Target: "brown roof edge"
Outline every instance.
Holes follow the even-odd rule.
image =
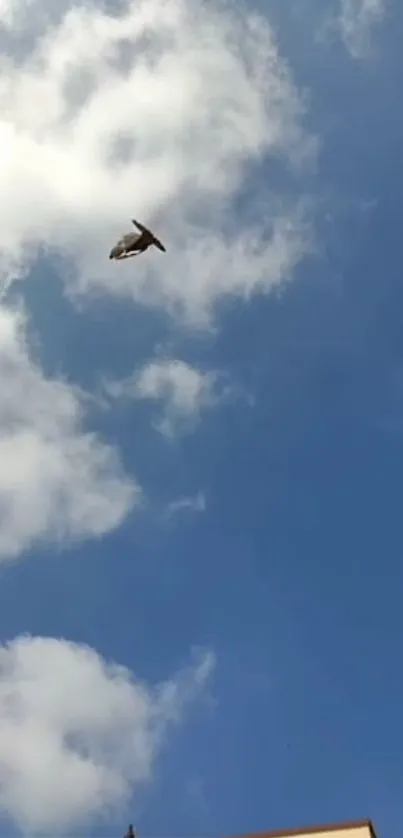
[[[377,836],[372,821],[368,819],[347,821],[322,825],[295,828],[270,831],[261,831],[253,833],[246,833],[236,837],[239,838],[287,838],[293,836],[318,833],[319,832],[330,832],[338,830],[359,828],[367,826],[369,830],[371,838],[377,838]]]

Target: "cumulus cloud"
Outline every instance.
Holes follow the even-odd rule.
[[[315,142],[303,131],[305,104],[280,53],[270,23],[245,6],[195,0],[132,0],[109,12],[94,3],[79,5],[63,0],[51,4],[46,0],[2,0],[0,107],[0,185],[3,205],[8,206],[0,230],[0,274],[5,287],[15,275],[24,275],[39,246],[64,257],[63,275],[71,290],[81,294],[96,286],[111,294],[127,295],[153,306],[159,306],[205,324],[215,301],[228,294],[245,295],[270,288],[288,277],[311,244],[303,209],[293,200],[285,201],[259,179],[257,208],[246,213],[242,231],[234,221],[232,203],[243,191],[250,165],[269,155],[295,170],[314,156]],[[168,247],[166,256],[157,252],[117,265],[108,263],[108,251],[133,215],[153,227]]]
[[[106,815],[116,806],[124,805],[138,785],[151,779],[154,765],[170,725],[181,721],[187,705],[199,696],[206,686],[215,664],[214,654],[210,652],[200,655],[188,668],[165,683],[153,687],[138,680],[126,668],[106,662],[91,648],[61,639],[24,636],[0,647],[0,808],[20,829],[34,833],[61,833],[85,824],[88,819]]]
[[[342,38],[347,49],[354,58],[360,58],[365,55],[369,47],[371,31],[374,25],[381,21],[385,13],[385,4],[384,0],[341,0],[341,8],[340,15],[338,20]]]
[[[210,371],[204,372],[181,360],[166,359],[149,362],[126,380],[119,382],[107,382],[105,387],[110,396],[117,398],[123,397],[158,402],[162,405],[163,416],[156,422],[156,426],[161,433],[167,436],[173,436],[178,432],[193,429],[203,410],[217,404],[226,392],[217,390],[218,374]]]
[[[31,356],[26,336],[26,321],[22,312],[0,305],[0,561],[11,560],[30,547],[45,540],[60,542],[103,535],[117,526],[140,497],[139,487],[124,474],[115,450],[97,436],[83,430],[84,411],[82,394],[64,381],[46,377],[40,367]]]

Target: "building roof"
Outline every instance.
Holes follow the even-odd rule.
[[[239,838],[287,838],[294,836],[327,832],[349,830],[367,827],[369,831],[371,838],[377,838],[377,836],[372,821],[369,819],[359,820],[347,821],[322,825],[306,826],[295,828],[270,831],[261,831],[253,833],[247,833],[237,837]]]

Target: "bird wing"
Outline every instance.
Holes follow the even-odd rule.
[[[153,239],[153,244],[159,249],[164,252],[166,252],[166,248],[165,247],[161,242],[161,241],[154,236]]]
[[[143,233],[149,233],[150,231],[143,225],[139,222],[134,219],[132,219],[132,223]]]

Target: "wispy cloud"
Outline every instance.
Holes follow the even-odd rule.
[[[204,492],[198,492],[195,496],[183,497],[169,503],[166,510],[166,518],[170,519],[177,515],[178,513],[185,512],[197,513],[204,512],[206,508],[206,498]]]
[[[367,54],[369,48],[372,29],[375,25],[380,23],[386,12],[386,7],[385,0],[341,0],[341,9],[338,19],[338,23],[343,41],[350,54],[355,58],[361,58]]]
[[[128,512],[142,498],[139,486],[124,473],[115,449],[103,442],[100,437],[84,429],[84,398],[81,392],[64,381],[46,377],[38,364],[31,355],[26,336],[26,319],[19,310],[0,306],[0,477],[0,561],[13,559],[32,546],[48,540],[61,544],[83,538],[100,536],[117,527]]]
[[[67,257],[63,275],[70,289],[80,294],[96,286],[111,294],[126,295],[206,324],[215,301],[226,295],[244,296],[266,290],[291,276],[294,268],[310,247],[310,235],[299,201],[273,193],[267,181],[259,182],[260,215],[238,227],[231,206],[245,183],[247,164],[259,164],[266,155],[297,171],[315,154],[315,142],[304,130],[305,101],[295,85],[288,65],[281,55],[270,23],[245,6],[188,0],[132,0],[119,12],[105,11],[98,5],[77,6],[62,0],[49,7],[48,0],[31,0],[30,4],[2,0],[0,110],[0,185],[3,205],[8,207],[0,229],[0,277],[6,287],[16,272],[26,273],[39,245]],[[154,253],[118,266],[107,261],[108,250],[133,215],[152,225],[167,245],[167,254]]]
[[[0,808],[21,830],[36,834],[60,834],[86,823],[90,818],[109,814],[112,807],[125,804],[136,785],[152,779],[155,761],[163,745],[169,725],[181,722],[187,706],[204,692],[215,665],[215,656],[211,651],[198,655],[192,664],[169,681],[154,687],[137,680],[126,668],[106,662],[91,648],[59,639],[36,637],[19,637],[0,648]]]
[[[144,400],[160,403],[163,415],[154,423],[158,430],[168,438],[182,432],[193,430],[203,411],[216,405],[225,395],[225,390],[219,389],[219,375],[215,372],[204,372],[181,360],[173,359],[163,359],[150,362],[124,381],[110,381],[105,383],[105,390],[111,397]]]

